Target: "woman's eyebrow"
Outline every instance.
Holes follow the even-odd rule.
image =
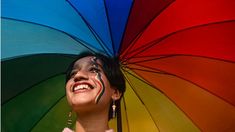
[[[91,60],[89,63],[89,65],[94,66],[98,65],[98,68],[99,66],[102,70],[103,68],[103,66],[99,63],[97,62],[98,60],[94,62]]]
[[[72,70],[79,69],[81,67],[80,64],[81,63],[78,63],[74,65],[72,69]]]

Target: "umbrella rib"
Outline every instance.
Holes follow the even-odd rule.
[[[110,56],[109,53],[111,54],[113,54],[106,50],[107,49],[111,50],[107,47],[107,45],[102,41],[104,40],[100,39],[99,35],[97,35],[97,33],[93,30],[92,26],[88,23],[81,13],[77,10],[69,0],[66,0],[70,5],[82,19],[86,24],[91,31],[91,32],[96,39],[97,41],[105,52],[106,52],[106,55]]]
[[[204,90],[209,93],[219,98],[229,104],[233,106],[235,106],[234,104],[231,103],[233,102],[229,102],[231,101],[224,99],[226,98],[223,98],[216,94],[210,91],[196,83],[192,81],[182,77],[175,74],[170,73],[166,71],[160,69],[148,67],[149,66],[143,66],[139,64],[135,64],[137,65],[148,68],[153,70],[157,70],[163,72],[160,74],[171,75],[169,76],[174,76],[190,83],[202,89],[203,90]],[[163,94],[165,92],[163,92],[160,90]],[[127,71],[130,75],[131,73],[130,74],[127,70],[126,73]],[[150,86],[152,86],[151,84]],[[154,85],[153,87],[155,87]]]
[[[160,72],[151,70],[147,70],[136,68],[126,67],[132,70],[136,70],[148,72],[153,73],[164,74],[171,75],[165,72],[161,71]]]
[[[142,82],[147,84],[151,87],[158,89],[159,92],[163,93],[165,93],[153,85],[149,82],[145,80],[144,80],[137,76],[124,69],[123,69],[125,72],[131,75]]]
[[[165,94],[165,98],[166,96],[170,101],[171,99],[171,103],[172,101],[177,107],[178,108],[192,121],[197,127],[198,128],[200,129],[200,127],[198,127],[195,123],[191,118],[191,117],[188,116],[187,113],[184,112],[172,99],[167,96],[164,92],[152,85],[143,81],[143,80],[138,77],[137,77],[131,73],[130,74],[127,70],[127,73],[137,78],[138,80],[142,81],[150,86],[155,88],[159,90],[158,91],[162,93],[164,96]],[[158,129],[159,131],[160,132],[160,129]],[[157,128],[158,128],[158,127],[157,126]]]
[[[121,53],[121,44],[123,44],[125,33],[126,35],[126,31],[128,23],[131,13],[131,11],[133,7],[134,3],[133,5],[134,1],[134,0],[133,1],[131,5],[130,10],[130,11],[129,11],[127,19],[125,25],[123,33],[121,39],[120,45],[118,49],[119,56]]]
[[[91,46],[91,45],[81,39],[67,33],[61,30],[54,28],[50,26],[45,25],[33,22],[23,20],[11,18],[6,17],[2,17],[2,18],[16,21],[23,22],[31,24],[40,25],[38,26],[46,27],[53,30],[57,31],[64,34],[68,36],[77,42],[79,42],[77,43],[83,46],[92,52],[96,52],[89,47],[87,45]]]
[[[145,107],[148,112],[156,127],[159,132],[160,132],[160,130],[153,117],[153,116],[148,108],[145,104],[144,102],[136,91],[133,85],[130,81],[128,77],[127,76],[125,77],[127,81],[136,95],[141,102],[144,107]],[[134,77],[135,77],[135,76],[134,75]]]
[[[31,56],[44,55],[59,55],[70,58],[74,58],[77,56],[73,54],[56,53],[39,53],[37,54],[33,54],[21,55],[20,57],[20,55],[16,57],[11,57],[4,59],[2,59],[2,62],[6,62],[11,61],[14,59],[27,57]]]
[[[105,1],[103,0],[104,5],[105,9],[106,17],[108,22],[109,32],[111,39],[112,44],[113,56],[117,55],[116,54],[116,52],[113,39],[113,35],[111,31],[112,30],[110,24],[110,20],[108,16],[109,16],[108,13],[108,11],[107,6]]]
[[[75,38],[75,37],[71,36],[74,40],[79,39],[78,41],[80,45],[81,44],[82,46],[86,47],[88,50],[92,52],[95,53],[95,51],[92,49],[90,47],[86,46],[89,45],[88,43],[78,38]],[[108,53],[105,50],[106,54]],[[87,45],[86,44],[87,44]]]
[[[144,60],[132,62],[127,64],[135,64],[145,62],[157,60],[171,57],[183,56],[192,57],[198,57],[203,58],[216,60],[230,63],[235,63],[235,61],[222,59],[218,58],[203,56],[197,55],[183,54],[163,54],[162,56],[154,58]],[[142,57],[137,57],[139,58],[152,57],[150,56],[140,56]]]
[[[167,38],[171,37],[171,36],[176,34],[182,32],[196,28],[208,26],[218,24],[226,23],[231,22],[235,22],[235,20],[223,20],[225,21],[213,22],[205,24],[198,25],[183,29],[179,30],[176,31],[168,34],[160,38],[154,40],[150,42],[148,42],[144,48],[141,47],[136,49],[135,51],[137,52],[131,56],[125,59],[127,60],[131,59],[131,58],[136,56],[136,55],[140,54],[145,51],[154,46],[158,44]]]
[[[149,61],[156,60],[168,57],[174,56],[176,54],[169,54],[165,55],[154,55],[146,56],[134,57],[131,59],[139,58],[143,59],[139,61],[135,61],[130,63],[127,61],[125,60],[121,62],[123,63],[132,64],[144,62]],[[147,58],[149,59],[144,59]]]
[[[126,79],[129,84],[134,92],[137,96],[138,98],[145,107],[145,105],[143,101],[140,97],[136,92],[133,87],[132,83],[130,82],[128,77],[126,75],[125,77]]]
[[[128,55],[126,55],[132,53],[133,50],[129,52],[130,49],[134,46],[136,41],[140,38],[143,33],[144,32],[141,32],[139,33],[138,34],[130,43],[131,43],[129,47],[127,47],[127,48],[124,52],[123,50],[123,54],[122,57],[123,55],[122,59],[124,59],[124,60],[128,58]]]
[[[107,56],[109,56],[110,57],[110,54],[112,54],[112,53],[110,53],[109,49],[110,50],[103,41],[102,39],[100,39],[100,37],[98,35],[96,35],[97,33],[93,29],[86,21],[87,24],[89,29],[92,30],[92,33],[96,39],[97,41],[99,43],[102,48],[104,50]],[[84,20],[85,21],[85,20]],[[101,42],[100,42],[101,41]],[[108,49],[108,50],[107,49]],[[109,53],[110,53],[110,54]]]
[[[32,127],[30,129],[31,132],[35,126],[42,120],[53,107],[66,96],[64,95],[58,99],[53,105],[50,106],[52,107],[48,107],[50,108],[46,111],[45,112],[38,121],[33,124],[35,125],[32,125]]]
[[[138,77],[137,77],[131,73],[127,71],[127,73],[135,77],[139,80],[142,81],[150,86],[155,88],[159,90],[158,91],[162,93],[164,95],[176,105],[178,109],[179,108],[192,122],[197,126],[197,128],[201,129],[200,128],[200,126],[199,128],[191,118],[192,117],[188,116],[188,114],[183,111],[172,99],[167,96],[164,92],[152,85],[148,83],[147,83]],[[159,131],[160,132],[160,129],[157,127]],[[154,123],[155,123],[155,122],[154,121]],[[157,125],[156,124],[156,126],[157,126]]]
[[[128,56],[126,59],[126,61],[127,61],[133,57],[137,56],[136,55],[141,53],[156,45],[159,44],[157,43],[164,39],[165,38],[160,38],[162,39],[158,39],[146,44],[145,46],[140,46],[142,47],[136,48],[136,49],[129,52],[129,54],[133,54],[132,53],[135,55]],[[135,53],[136,52],[138,53]]]
[[[162,13],[168,6],[172,4],[175,0],[173,0],[170,2],[156,14],[154,15],[156,16],[151,17],[153,18],[149,20],[148,23],[146,23],[144,27],[140,30],[140,32],[135,35],[130,42],[130,47],[126,49],[128,50],[124,52],[123,56],[127,56],[125,55],[130,52],[127,52],[136,44],[132,42],[139,40],[138,39],[149,25],[151,24],[156,17],[158,17],[158,15]]]
[[[16,97],[19,96],[25,92],[31,89],[35,86],[41,83],[41,82],[45,82],[43,81],[50,79],[48,78],[52,78],[56,76],[64,74],[65,73],[60,73],[53,75],[36,83],[32,85],[27,88],[26,88],[18,93],[7,100],[4,102],[0,104],[3,105],[7,103]]]

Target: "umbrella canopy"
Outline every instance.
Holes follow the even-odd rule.
[[[66,124],[69,107],[66,102],[65,91],[65,72],[68,65],[75,59],[76,55],[84,51],[98,52],[110,56],[119,56],[122,70],[126,79],[127,90],[121,103],[122,126],[118,126],[125,132],[162,131],[209,131],[207,132],[235,131],[235,85],[234,81],[235,75],[235,0],[216,0],[212,2],[200,0],[150,0],[146,1],[142,0],[78,0],[43,0],[39,1],[33,0],[29,1],[25,0],[3,0],[1,21],[2,35],[2,52],[1,57],[2,69],[2,91],[1,95],[2,131],[62,131]],[[116,127],[116,120],[112,120],[110,124],[112,128]]]

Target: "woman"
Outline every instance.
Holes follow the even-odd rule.
[[[77,59],[70,66],[67,73],[66,78],[66,94],[69,105],[71,106],[73,111],[77,114],[77,118],[75,126],[75,132],[112,132],[113,130],[109,128],[108,123],[109,119],[110,119],[116,115],[117,108],[115,104],[119,104],[120,99],[125,91],[125,82],[124,77],[120,69],[118,59],[114,58],[110,58],[100,54],[95,54],[87,52],[79,55]],[[71,131],[70,129],[66,128],[62,131],[67,132]]]

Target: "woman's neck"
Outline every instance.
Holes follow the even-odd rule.
[[[91,114],[85,114],[85,116],[78,116],[78,118],[76,122],[76,125],[75,132],[104,132],[109,129],[108,122],[108,115],[104,113],[103,114],[101,113],[97,114],[99,113],[94,114],[95,113]]]

